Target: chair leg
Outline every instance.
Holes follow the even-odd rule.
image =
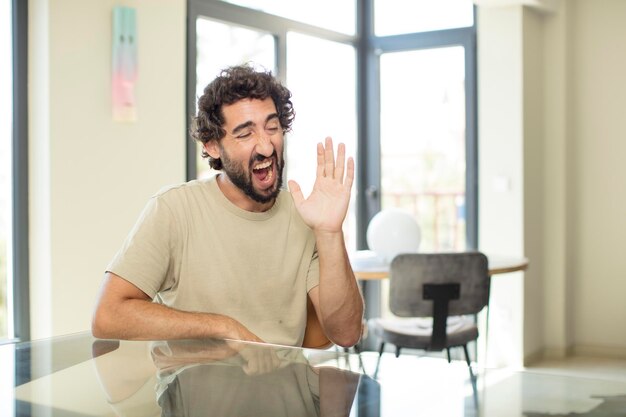
[[[470,382],[472,386],[475,408],[478,409],[478,401],[477,384],[476,377],[473,373],[467,347],[467,344],[462,345],[464,352],[469,371],[470,375]]]
[[[361,353],[361,349],[359,345],[360,344],[357,344],[353,346],[353,348],[355,352],[358,356],[359,364],[360,368],[365,372],[365,368],[362,360]]]
[[[381,359],[382,355],[384,350],[385,342],[381,342],[379,349],[379,355],[376,366],[374,374],[373,373],[373,378],[376,379],[378,372]]]
[[[464,352],[470,375],[471,380],[474,381],[475,381],[475,377],[472,370],[471,363],[467,347],[467,344],[464,344],[463,347]]]
[[[471,363],[468,352],[467,345],[468,344],[465,344],[461,347],[463,347],[464,353],[466,360],[467,365],[471,368]]]
[[[450,348],[448,347],[446,348],[448,363],[451,363],[451,359]]]
[[[400,354],[401,348],[402,347],[396,346],[396,350],[395,357],[398,358]]]

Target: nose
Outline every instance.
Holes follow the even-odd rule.
[[[269,135],[261,134],[257,140],[256,149],[256,153],[257,153],[266,157],[270,157],[274,152],[274,145]]]

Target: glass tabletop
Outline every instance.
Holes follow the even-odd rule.
[[[374,375],[378,360],[378,353],[347,354],[336,349],[323,351],[223,340],[198,340],[137,342],[95,339],[87,333],[24,343],[0,345],[0,416],[336,416],[365,417],[438,416],[455,417],[530,416],[534,417],[579,416],[626,416],[626,381],[596,379],[505,369],[480,369],[474,365],[473,376],[463,361],[452,361],[413,354],[383,354],[375,380],[368,375]]]
[[[0,399],[0,415],[32,416],[208,416],[346,416],[358,411],[357,392],[377,383],[353,368],[354,356],[338,351],[319,351],[272,345],[223,340],[138,341],[99,340],[86,333],[37,341],[0,346],[2,393]],[[361,407],[368,407],[367,401],[361,400]]]

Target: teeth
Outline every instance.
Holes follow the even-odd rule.
[[[271,166],[272,162],[273,161],[267,161],[263,163],[255,166],[256,167],[253,167],[254,170],[267,168],[267,167]]]

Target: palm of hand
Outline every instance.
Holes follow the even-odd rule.
[[[318,178],[310,196],[299,204],[295,205],[306,224],[314,230],[328,232],[336,232],[341,231],[342,225],[346,215],[350,196],[350,189],[328,178]]]
[[[317,147],[317,171],[316,180],[311,195],[305,200],[299,185],[294,181],[289,181],[291,192],[297,209],[305,223],[314,230],[320,232],[340,232],[348,209],[351,188],[354,175],[354,161],[348,157],[347,168],[345,162],[345,145],[341,143],[338,147],[337,160],[335,164],[332,140],[326,137],[325,146],[319,143]]]

